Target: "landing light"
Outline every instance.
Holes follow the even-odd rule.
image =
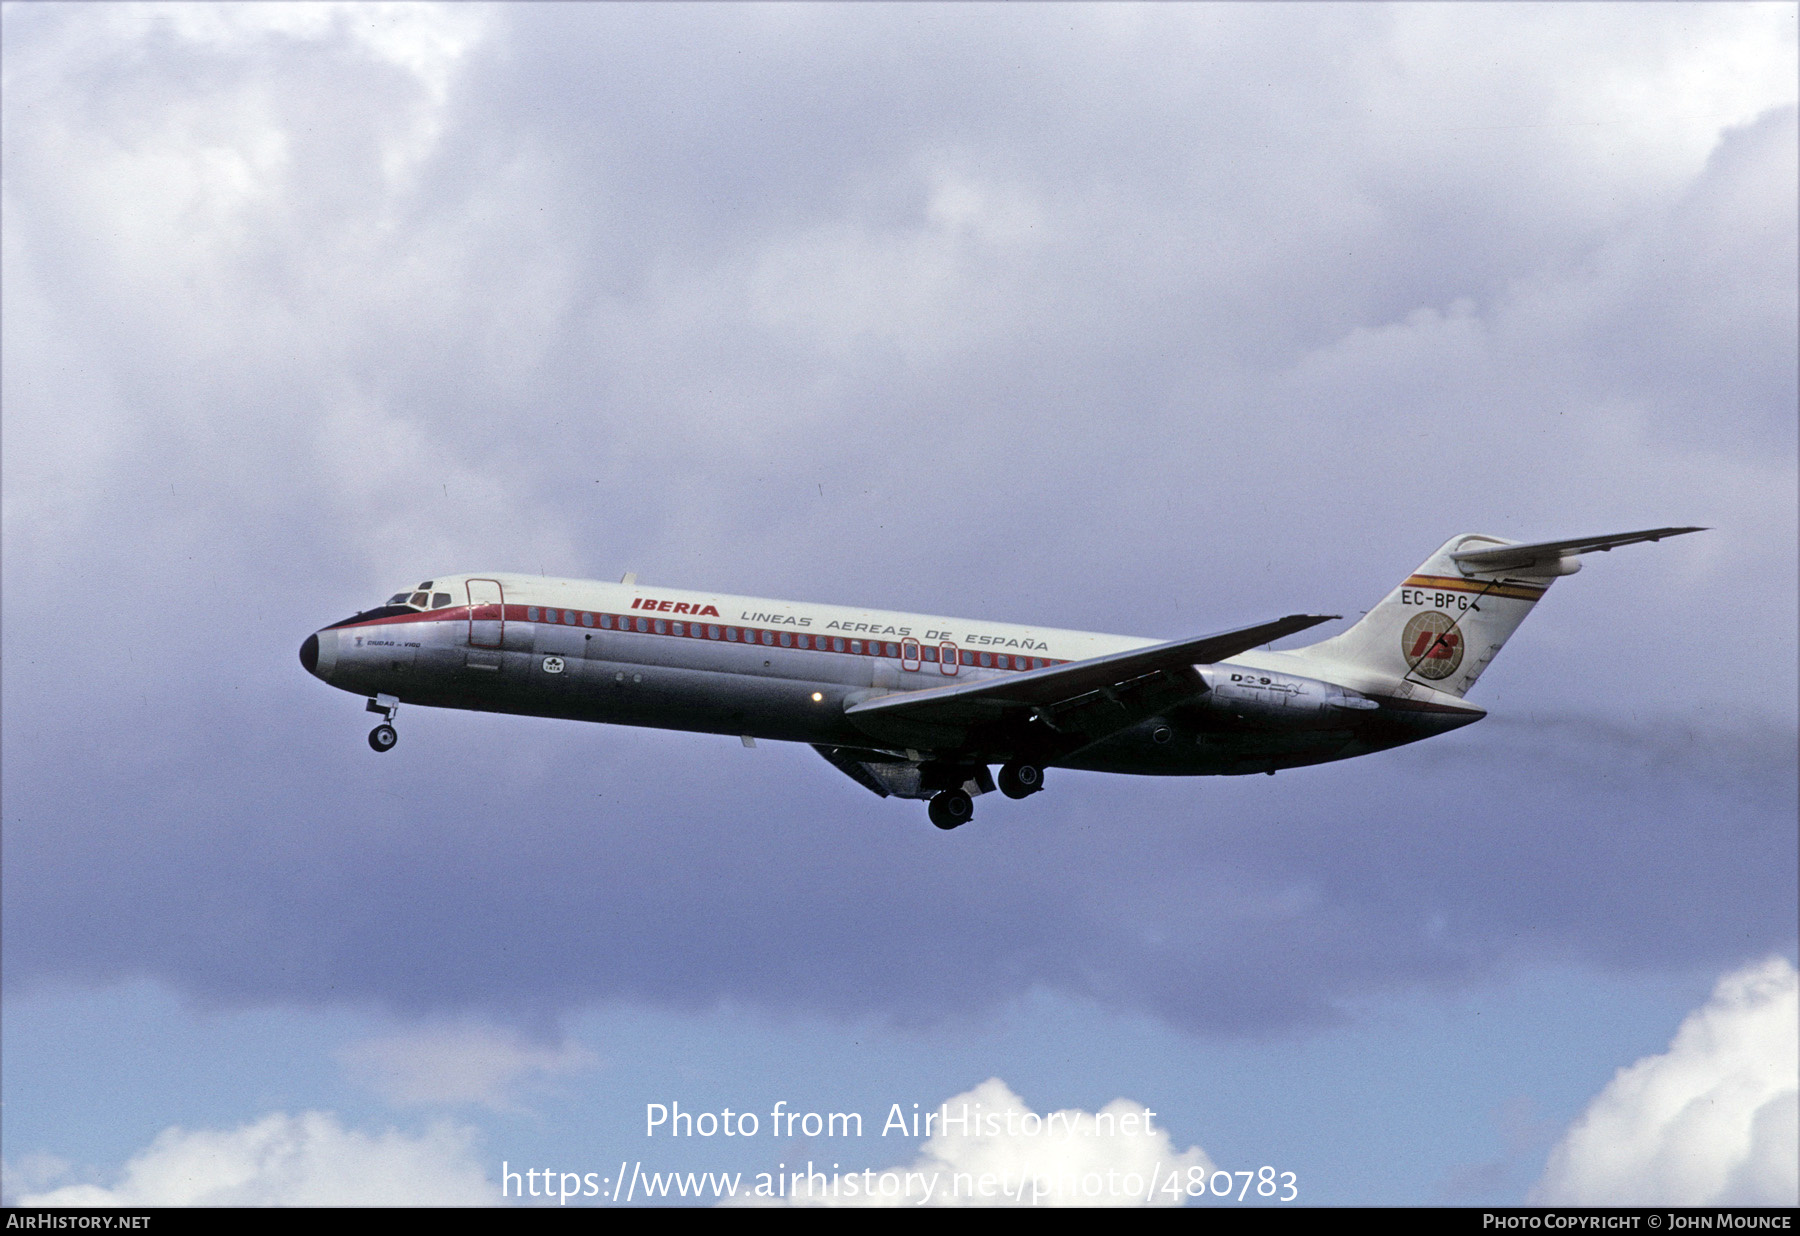
[[[822,693],[814,691],[811,698],[815,702],[822,702],[823,698]]]

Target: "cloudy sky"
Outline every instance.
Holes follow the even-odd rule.
[[[1302,1202],[1795,1201],[1796,9],[1790,4],[1411,6],[9,5],[4,18],[4,1188],[7,1201],[498,1201],[506,1170],[771,1173],[809,1162],[853,1171],[1291,1171]],[[1455,532],[1547,539],[1676,524],[1710,532],[1595,557],[1542,603],[1474,693],[1488,720],[1418,747],[1270,778],[1153,781],[1064,772],[1029,802],[984,800],[974,826],[941,835],[915,803],[876,799],[802,747],[406,709],[396,752],[373,756],[360,703],[305,675],[294,654],[305,634],[435,573],[498,570],[646,582],[1174,638],[1301,611],[1357,614]],[[878,1135],[888,1113],[956,1100],[1014,1113],[1155,1112],[1156,1137],[1119,1147]],[[646,1105],[765,1113],[756,1137],[647,1137]],[[774,1105],[865,1116],[862,1139],[771,1130]]]

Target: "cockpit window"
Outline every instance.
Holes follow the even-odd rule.
[[[417,592],[412,595],[409,603],[415,606],[423,608],[428,604],[429,596],[428,592]]]
[[[452,599],[451,594],[440,592],[433,595],[430,608],[435,609],[440,609],[448,607],[452,604]]]
[[[409,592],[400,592],[389,598],[386,603],[388,605],[402,605],[408,603],[409,596]]]

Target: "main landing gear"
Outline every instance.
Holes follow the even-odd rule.
[[[397,732],[392,724],[399,706],[397,697],[383,694],[369,700],[365,705],[366,711],[384,715],[384,721],[369,732],[368,741],[371,748],[378,753],[384,753],[392,749],[397,743]]]
[[[969,821],[973,815],[973,799],[966,789],[957,786],[940,791],[929,800],[928,813],[931,822],[940,829],[952,830]],[[1023,799],[1044,789],[1044,771],[1042,765],[1020,761],[1003,765],[997,780],[998,788],[1011,799]],[[980,787],[988,791],[995,787],[992,781]]]
[[[929,801],[928,814],[931,821],[938,829],[951,830],[969,821],[973,814],[973,802],[971,796],[963,789],[950,789],[938,793]]]
[[[1041,766],[1027,762],[1014,762],[1003,766],[997,779],[1000,790],[1008,797],[1016,800],[1028,797],[1044,788],[1044,774]]]

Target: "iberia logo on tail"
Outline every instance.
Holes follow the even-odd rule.
[[[1460,665],[1463,657],[1462,639],[1454,619],[1442,611],[1427,611],[1415,615],[1406,623],[1401,636],[1402,652],[1410,671],[1429,679],[1440,680],[1451,676]]]

